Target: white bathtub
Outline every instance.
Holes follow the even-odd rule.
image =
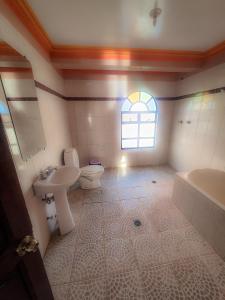
[[[177,173],[176,175],[173,196],[173,200],[176,205],[183,213],[187,218],[210,244],[221,257],[225,260],[225,172],[219,170],[209,169],[199,169],[189,172],[191,173]]]

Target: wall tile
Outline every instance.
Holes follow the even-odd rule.
[[[190,170],[200,168],[215,168],[225,170],[225,139],[224,135],[225,129],[225,98],[224,93],[219,93],[210,95],[177,101],[174,110],[174,117],[170,149],[169,161],[174,168],[179,171]],[[186,124],[186,120],[191,120],[190,124]],[[183,120],[183,124],[178,123],[179,120]]]
[[[167,162],[168,155],[169,141],[172,120],[173,106],[173,102],[163,101],[158,102],[158,107],[159,113],[157,126],[156,149],[140,150],[137,151],[133,150],[126,151],[121,149],[121,115],[120,111],[121,107],[121,102],[115,101],[78,101],[69,103],[71,111],[69,115],[71,127],[75,129],[72,130],[72,135],[76,136],[77,144],[72,145],[77,146],[80,157],[81,165],[87,164],[90,159],[94,157],[98,159],[103,163],[105,167],[115,167],[120,165],[123,156],[126,161],[129,166],[143,165],[149,165],[162,164]],[[74,142],[74,137],[71,138]]]

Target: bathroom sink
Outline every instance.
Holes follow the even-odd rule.
[[[45,179],[39,179],[33,184],[36,195],[41,196],[41,197],[48,193],[53,193],[58,191],[62,189],[67,189],[77,181],[80,175],[80,169],[79,169],[75,167],[62,166],[57,168]]]
[[[71,231],[75,226],[68,202],[67,193],[68,188],[72,185],[79,179],[80,175],[80,169],[75,167],[61,166],[52,171],[52,173],[45,179],[40,179],[40,178],[35,181],[33,185],[35,193],[38,197],[44,198],[45,194],[49,193],[53,193],[54,196],[57,215],[59,225],[60,233],[65,234]]]

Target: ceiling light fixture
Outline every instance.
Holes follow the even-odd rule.
[[[154,8],[150,11],[149,15],[153,20],[153,26],[156,26],[157,20],[157,19],[162,12],[162,9],[158,7],[158,5],[157,0],[155,2]]]

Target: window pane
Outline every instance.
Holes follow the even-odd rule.
[[[154,122],[155,120],[155,113],[142,113],[141,116],[141,121],[144,122]]]
[[[150,111],[156,111],[156,104],[154,99],[153,98],[147,103],[149,104],[147,104]]]
[[[129,138],[136,137],[134,138],[138,137],[138,125],[136,124],[122,124],[122,138]]]
[[[137,114],[133,113],[135,114],[129,114],[123,113],[122,116],[122,122],[137,122],[137,117],[138,119]]]
[[[128,97],[132,104],[134,104],[140,101],[140,93],[139,92],[135,92],[130,95],[128,96],[130,97]]]
[[[137,139],[131,139],[129,140],[122,140],[122,147],[123,149],[128,148],[137,148]]]
[[[0,114],[2,114],[5,115],[3,114],[9,115],[9,112],[7,107],[3,101],[0,101]]]
[[[154,145],[154,139],[140,139],[139,142],[139,147],[153,147]]]
[[[155,133],[155,124],[153,123],[147,123],[145,124],[140,124],[140,137],[154,137]]]
[[[147,93],[143,92],[141,92],[140,97],[140,102],[146,103],[153,97]]]
[[[14,129],[12,128],[6,128],[6,133],[10,144],[17,144],[17,141]]]
[[[137,111],[135,112],[143,111],[147,111],[148,109],[146,105],[143,103],[139,102],[135,104],[131,107],[131,111]]]
[[[124,111],[129,111],[131,107],[132,104],[131,103],[127,98],[123,103],[122,108],[121,110]]]
[[[15,155],[19,155],[20,153],[20,151],[18,145],[11,145],[11,149],[13,154]]]

